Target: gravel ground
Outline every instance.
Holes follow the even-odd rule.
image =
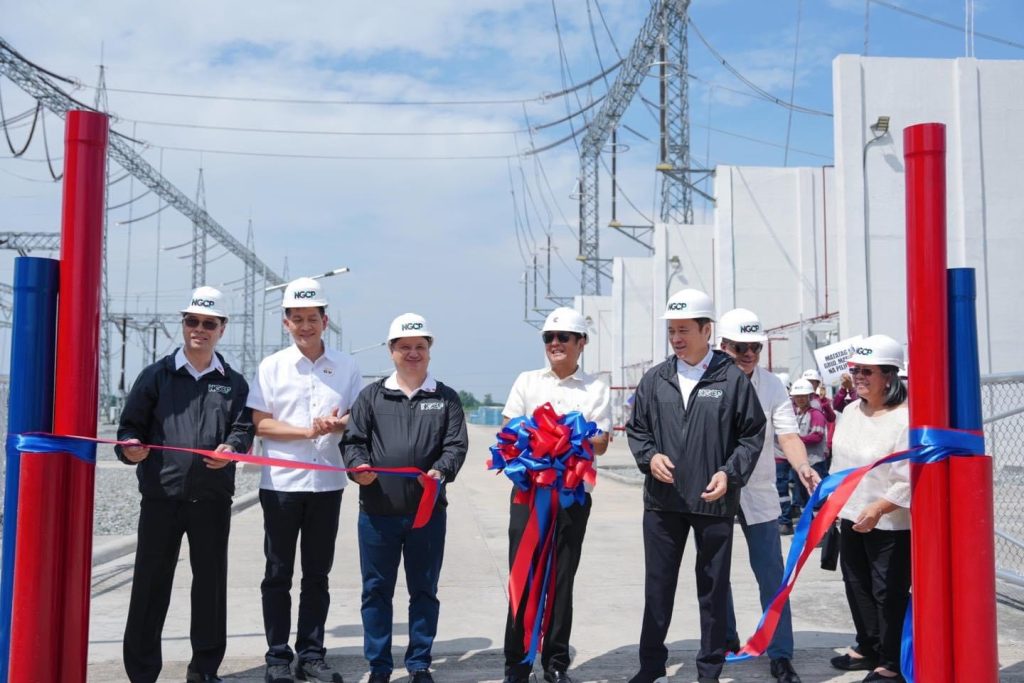
[[[97,451],[97,463],[95,484],[94,536],[125,536],[136,533],[140,497],[135,469],[118,462],[111,446],[100,445]],[[236,497],[254,490],[259,486],[259,469],[239,468],[236,474]],[[2,505],[4,496],[3,486],[0,486],[0,523],[3,517]],[[0,482],[4,475],[6,459],[0,460]],[[112,437],[103,429],[100,436],[106,438]]]

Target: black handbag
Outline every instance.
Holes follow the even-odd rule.
[[[840,550],[840,530],[837,524],[833,524],[824,537],[821,544],[820,565],[823,570],[835,571],[837,569]]]

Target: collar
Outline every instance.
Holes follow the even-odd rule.
[[[320,363],[325,362],[329,359],[330,353],[330,348],[324,343],[324,350],[321,356],[314,361],[310,360],[300,351],[295,343],[286,348],[287,357],[293,364],[297,365],[304,360],[314,366]]]
[[[201,371],[192,366],[188,359],[184,354],[183,347],[179,347],[174,357],[175,370],[179,370],[187,365],[192,368],[195,372],[204,374],[208,372],[217,371],[224,375],[226,374],[222,363],[218,354],[215,351],[210,365],[206,370]]]
[[[715,351],[709,347],[707,354],[695,365],[691,365],[684,360],[677,357],[677,364],[676,366],[677,372],[694,371],[699,369],[703,372],[706,372],[710,366]]]
[[[436,391],[436,381],[428,371],[423,383],[417,389],[412,392],[413,397],[417,392],[432,392]],[[384,388],[396,391],[402,391],[397,381],[397,371],[393,371],[389,377],[384,381]]]
[[[573,373],[564,378],[560,378],[549,365],[544,371],[543,374],[552,378],[558,381],[569,381],[573,380],[586,383],[588,376],[579,365],[577,365]]]

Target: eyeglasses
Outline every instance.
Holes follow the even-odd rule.
[[[760,342],[744,343],[730,342],[731,346],[736,353],[742,355],[748,352],[748,350],[754,353],[760,353],[764,345]]]
[[[851,376],[856,376],[860,375],[866,378],[870,377],[874,373],[874,369],[856,366],[850,366],[848,371]]]
[[[544,344],[550,344],[557,338],[558,341],[562,343],[567,343],[572,339],[580,338],[577,333],[565,332],[556,332],[546,331],[548,332],[543,332],[542,337]]]
[[[218,329],[221,325],[220,321],[207,319],[201,320],[198,318],[189,316],[182,319],[184,326],[191,329],[201,326],[204,330],[211,331]]]

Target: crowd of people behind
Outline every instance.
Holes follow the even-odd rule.
[[[132,590],[124,637],[124,666],[131,683],[153,683],[162,671],[161,641],[181,540],[188,537],[193,575],[190,638],[193,652],[185,681],[216,681],[226,648],[227,551],[235,466],[228,453],[246,453],[259,435],[264,455],[292,465],[263,467],[259,495],[264,518],[265,575],[261,585],[267,683],[344,680],[326,659],[325,628],[330,602],[329,585],[344,489],[350,479],[359,486],[358,546],[362,584],[361,614],[369,683],[388,683],[395,667],[392,654],[393,600],[399,569],[403,564],[409,594],[408,641],[403,663],[412,683],[432,683],[432,649],[439,619],[438,585],[445,545],[447,499],[444,485],[455,480],[467,456],[468,437],[459,395],[428,371],[434,335],[424,317],[409,312],[392,321],[386,337],[395,372],[365,386],[352,356],[324,345],[328,303],[317,280],[301,278],[288,284],[283,297],[283,323],[295,343],[263,360],[249,383],[215,351],[229,318],[218,289],[200,286],[182,312],[183,347],[141,371],[127,399],[118,430],[118,458],[136,467],[142,497]],[[869,336],[855,349],[838,393],[830,400],[815,369],[788,385],[759,364],[766,335],[757,314],[742,308],[718,315],[708,294],[688,288],[671,296],[664,312],[671,355],[647,371],[636,389],[625,435],[643,479],[644,609],[639,635],[639,668],[629,683],[666,683],[668,655],[666,644],[684,548],[692,530],[696,546],[696,582],[701,634],[696,666],[701,683],[719,681],[727,653],[741,648],[730,587],[733,534],[738,520],[764,609],[777,592],[783,576],[782,535],[793,534],[793,520],[827,473],[867,464],[907,446],[908,426],[902,345],[885,335]],[[839,514],[840,563],[857,644],[830,662],[839,670],[867,671],[864,681],[902,681],[899,665],[900,631],[910,591],[909,471],[905,463],[880,467],[869,473]],[[549,314],[540,333],[548,365],[519,374],[502,409],[506,423],[549,403],[559,413],[579,412],[601,430],[589,443],[598,458],[608,447],[611,428],[610,387],[578,364],[589,337],[585,318],[570,307]],[[539,659],[547,683],[570,683],[573,589],[593,500],[589,485],[580,502],[557,510],[553,597]],[[533,671],[525,604],[509,610],[504,641],[504,683],[527,683]],[[786,604],[767,652],[771,676],[779,683],[798,683],[790,609]],[[508,526],[510,567],[529,525],[530,507],[511,495]],[[301,574],[294,642],[291,591],[297,558]],[[439,492],[428,519],[420,515],[427,485]],[[397,476],[379,468],[415,468],[419,476]],[[161,449],[162,445],[200,450],[206,454]]]

